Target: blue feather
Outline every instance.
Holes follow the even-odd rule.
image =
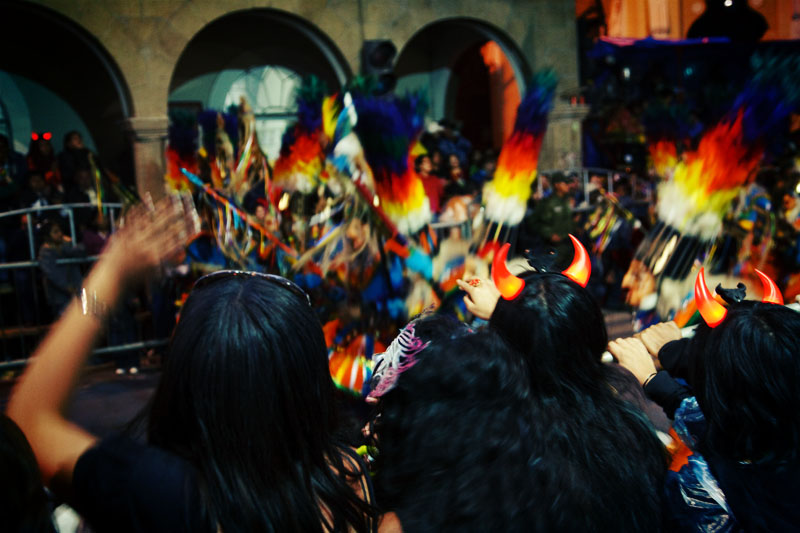
[[[535,136],[542,135],[547,128],[547,117],[552,108],[557,78],[554,71],[547,69],[537,73],[532,80],[527,91],[518,108],[514,128],[515,132],[525,132]]]
[[[763,142],[776,132],[785,131],[790,115],[800,109],[800,88],[797,82],[800,77],[800,58],[793,56],[762,56],[756,53],[751,60],[754,71],[754,75],[737,97],[725,120],[733,121],[742,113],[743,136],[746,142],[751,143]]]

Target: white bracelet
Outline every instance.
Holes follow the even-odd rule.
[[[108,307],[105,302],[98,300],[96,291],[93,290],[90,297],[85,287],[81,289],[80,298],[81,311],[84,316],[92,315],[102,321],[108,316]]]

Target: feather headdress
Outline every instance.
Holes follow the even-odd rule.
[[[763,59],[756,55],[752,63],[757,72],[740,93],[726,116],[703,134],[696,150],[688,152],[676,167],[673,180],[660,186],[658,213],[661,220],[685,233],[699,236],[703,241],[712,239],[719,233],[722,219],[742,187],[754,178],[756,169],[766,149],[771,132],[780,130],[800,101],[800,89],[784,80],[800,76],[800,61],[796,57]]]
[[[423,228],[431,219],[430,206],[421,180],[410,161],[414,141],[422,129],[422,118],[426,104],[420,95],[412,94],[402,98],[380,98],[369,96],[358,96],[353,99],[359,117],[355,129],[363,146],[365,157],[372,171],[376,192],[382,209],[401,234],[411,235]]]
[[[311,76],[304,79],[296,94],[297,114],[297,121],[288,127],[283,136],[280,153],[274,165],[274,184],[285,189],[296,190],[306,194],[314,190],[318,184],[325,156],[323,147],[321,143],[323,134],[323,104],[327,90],[324,83],[315,77]]]
[[[483,195],[487,218],[491,221],[503,225],[513,226],[522,221],[533,182],[536,178],[539,153],[547,125],[547,117],[553,105],[553,99],[557,82],[555,74],[550,69],[536,74],[525,96],[519,106],[513,132],[504,145],[499,156],[493,179],[484,186]]]

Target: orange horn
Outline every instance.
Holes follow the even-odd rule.
[[[514,300],[521,292],[525,285],[524,280],[510,273],[507,268],[505,262],[510,247],[510,243],[505,243],[495,255],[492,268],[492,278],[496,286],[505,300]]]
[[[704,273],[704,268],[701,268],[697,276],[695,284],[695,300],[698,309],[703,319],[709,327],[714,328],[723,321],[727,314],[727,309],[714,299],[706,284]]]
[[[574,258],[572,264],[561,273],[566,276],[581,286],[586,288],[591,272],[591,262],[588,253],[578,239],[569,234],[573,244],[575,252]]]
[[[757,274],[760,278],[762,282],[764,290],[763,302],[783,305],[784,301],[782,295],[775,282],[768,276],[759,270],[758,269],[754,269]]]

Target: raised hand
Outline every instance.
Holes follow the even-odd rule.
[[[494,310],[501,295],[499,291],[490,279],[477,278],[473,278],[467,281],[461,280],[457,280],[458,287],[468,294],[463,298],[467,308],[474,316],[487,320],[490,318]]]
[[[130,209],[123,218],[120,229],[113,235],[103,257],[107,266],[117,269],[124,280],[133,280],[158,270],[162,265],[176,258],[189,237],[199,230],[199,219],[190,198],[169,195],[154,204],[148,195],[141,204]]]

